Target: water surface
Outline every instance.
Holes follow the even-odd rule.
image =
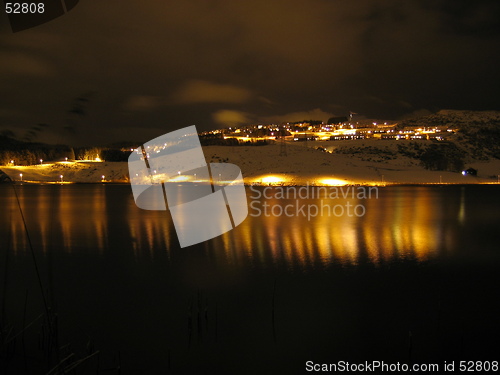
[[[347,204],[363,204],[366,213],[362,216],[319,215],[308,219],[302,216],[250,216],[234,230],[204,243],[180,250],[169,212],[140,210],[135,206],[129,185],[17,185],[16,189],[40,270],[44,288],[48,289],[61,321],[61,340],[83,349],[90,340],[111,363],[120,351],[123,373],[199,373],[214,371],[221,373],[302,373],[307,360],[334,362],[339,360],[362,361],[372,359],[422,362],[452,358],[493,360],[498,350],[499,321],[498,292],[500,188],[496,186],[392,187],[380,188],[377,199],[342,198],[332,201],[324,197],[301,200],[301,204]],[[5,315],[10,322],[19,324],[28,290],[28,318],[37,316],[43,308],[26,234],[12,186],[3,184],[0,188],[2,247],[2,280],[6,280]],[[248,203],[284,206],[297,203],[292,199],[250,199]],[[28,337],[36,342],[37,330],[35,326]],[[248,190],[249,197],[259,195]]]

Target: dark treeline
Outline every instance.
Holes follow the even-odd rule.
[[[75,158],[73,151],[69,146],[63,145],[49,145],[41,143],[19,141],[11,138],[10,137],[0,136],[0,165],[8,165],[12,161],[17,165],[31,165],[40,163],[40,160],[64,160],[64,158],[73,159]]]
[[[123,162],[128,161],[128,158],[132,151],[127,150],[103,147],[79,147],[77,148],[73,148],[76,161],[77,160],[95,160],[98,158],[105,161],[116,162]]]
[[[20,141],[7,136],[0,135],[0,165],[8,165],[13,163],[16,165],[32,165],[39,164],[41,160],[49,162],[56,161],[73,160],[95,160],[98,158],[105,161],[127,161],[131,151],[125,151],[121,149],[102,147],[79,147],[75,148],[65,145],[50,145],[41,143]]]
[[[429,145],[423,145],[419,142],[412,142],[408,143],[402,143],[398,144],[398,152],[405,156],[420,160],[421,164],[427,169],[432,170],[439,170],[444,171],[459,172],[463,170],[465,165],[464,159],[465,151],[458,147],[455,143],[449,142],[445,142],[433,143]]]

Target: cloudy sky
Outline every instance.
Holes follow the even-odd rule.
[[[433,111],[444,108],[486,110],[499,110],[500,22],[500,3],[496,0],[355,0],[351,1],[329,0],[187,0],[183,1],[147,0],[82,0],[72,11],[50,22],[28,30],[12,33],[6,14],[0,14],[0,129],[11,129],[21,138],[25,130],[38,123],[49,124],[41,138],[53,141],[65,141],[63,127],[70,124],[76,129],[80,143],[97,144],[126,140],[143,141],[178,128],[194,124],[201,130],[233,125],[266,122],[298,121],[305,118],[324,120],[333,115],[341,116],[353,111],[364,117],[385,120],[396,119],[414,112]],[[83,115],[68,112],[76,107],[82,110]],[[77,97],[86,98],[85,102],[74,102]]]

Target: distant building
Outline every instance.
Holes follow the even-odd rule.
[[[298,134],[299,135],[295,135],[293,139],[295,141],[315,141],[319,138],[317,137],[312,135]]]
[[[463,175],[466,176],[468,175],[473,176],[477,176],[478,171],[476,169],[472,168],[469,168],[463,171],[462,172]]]

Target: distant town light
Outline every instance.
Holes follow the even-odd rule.
[[[43,162],[43,159],[40,159],[40,164],[44,163]]]
[[[320,179],[318,182],[324,185],[333,186],[342,186],[347,184],[348,183],[344,180],[337,179],[331,178],[327,178],[325,179]]]
[[[262,182],[265,183],[271,184],[272,183],[278,183],[283,181],[283,179],[277,176],[267,176],[263,178],[262,177]]]
[[[175,182],[183,182],[188,180],[188,176],[184,175],[178,175],[178,176],[171,178],[170,181]]]

